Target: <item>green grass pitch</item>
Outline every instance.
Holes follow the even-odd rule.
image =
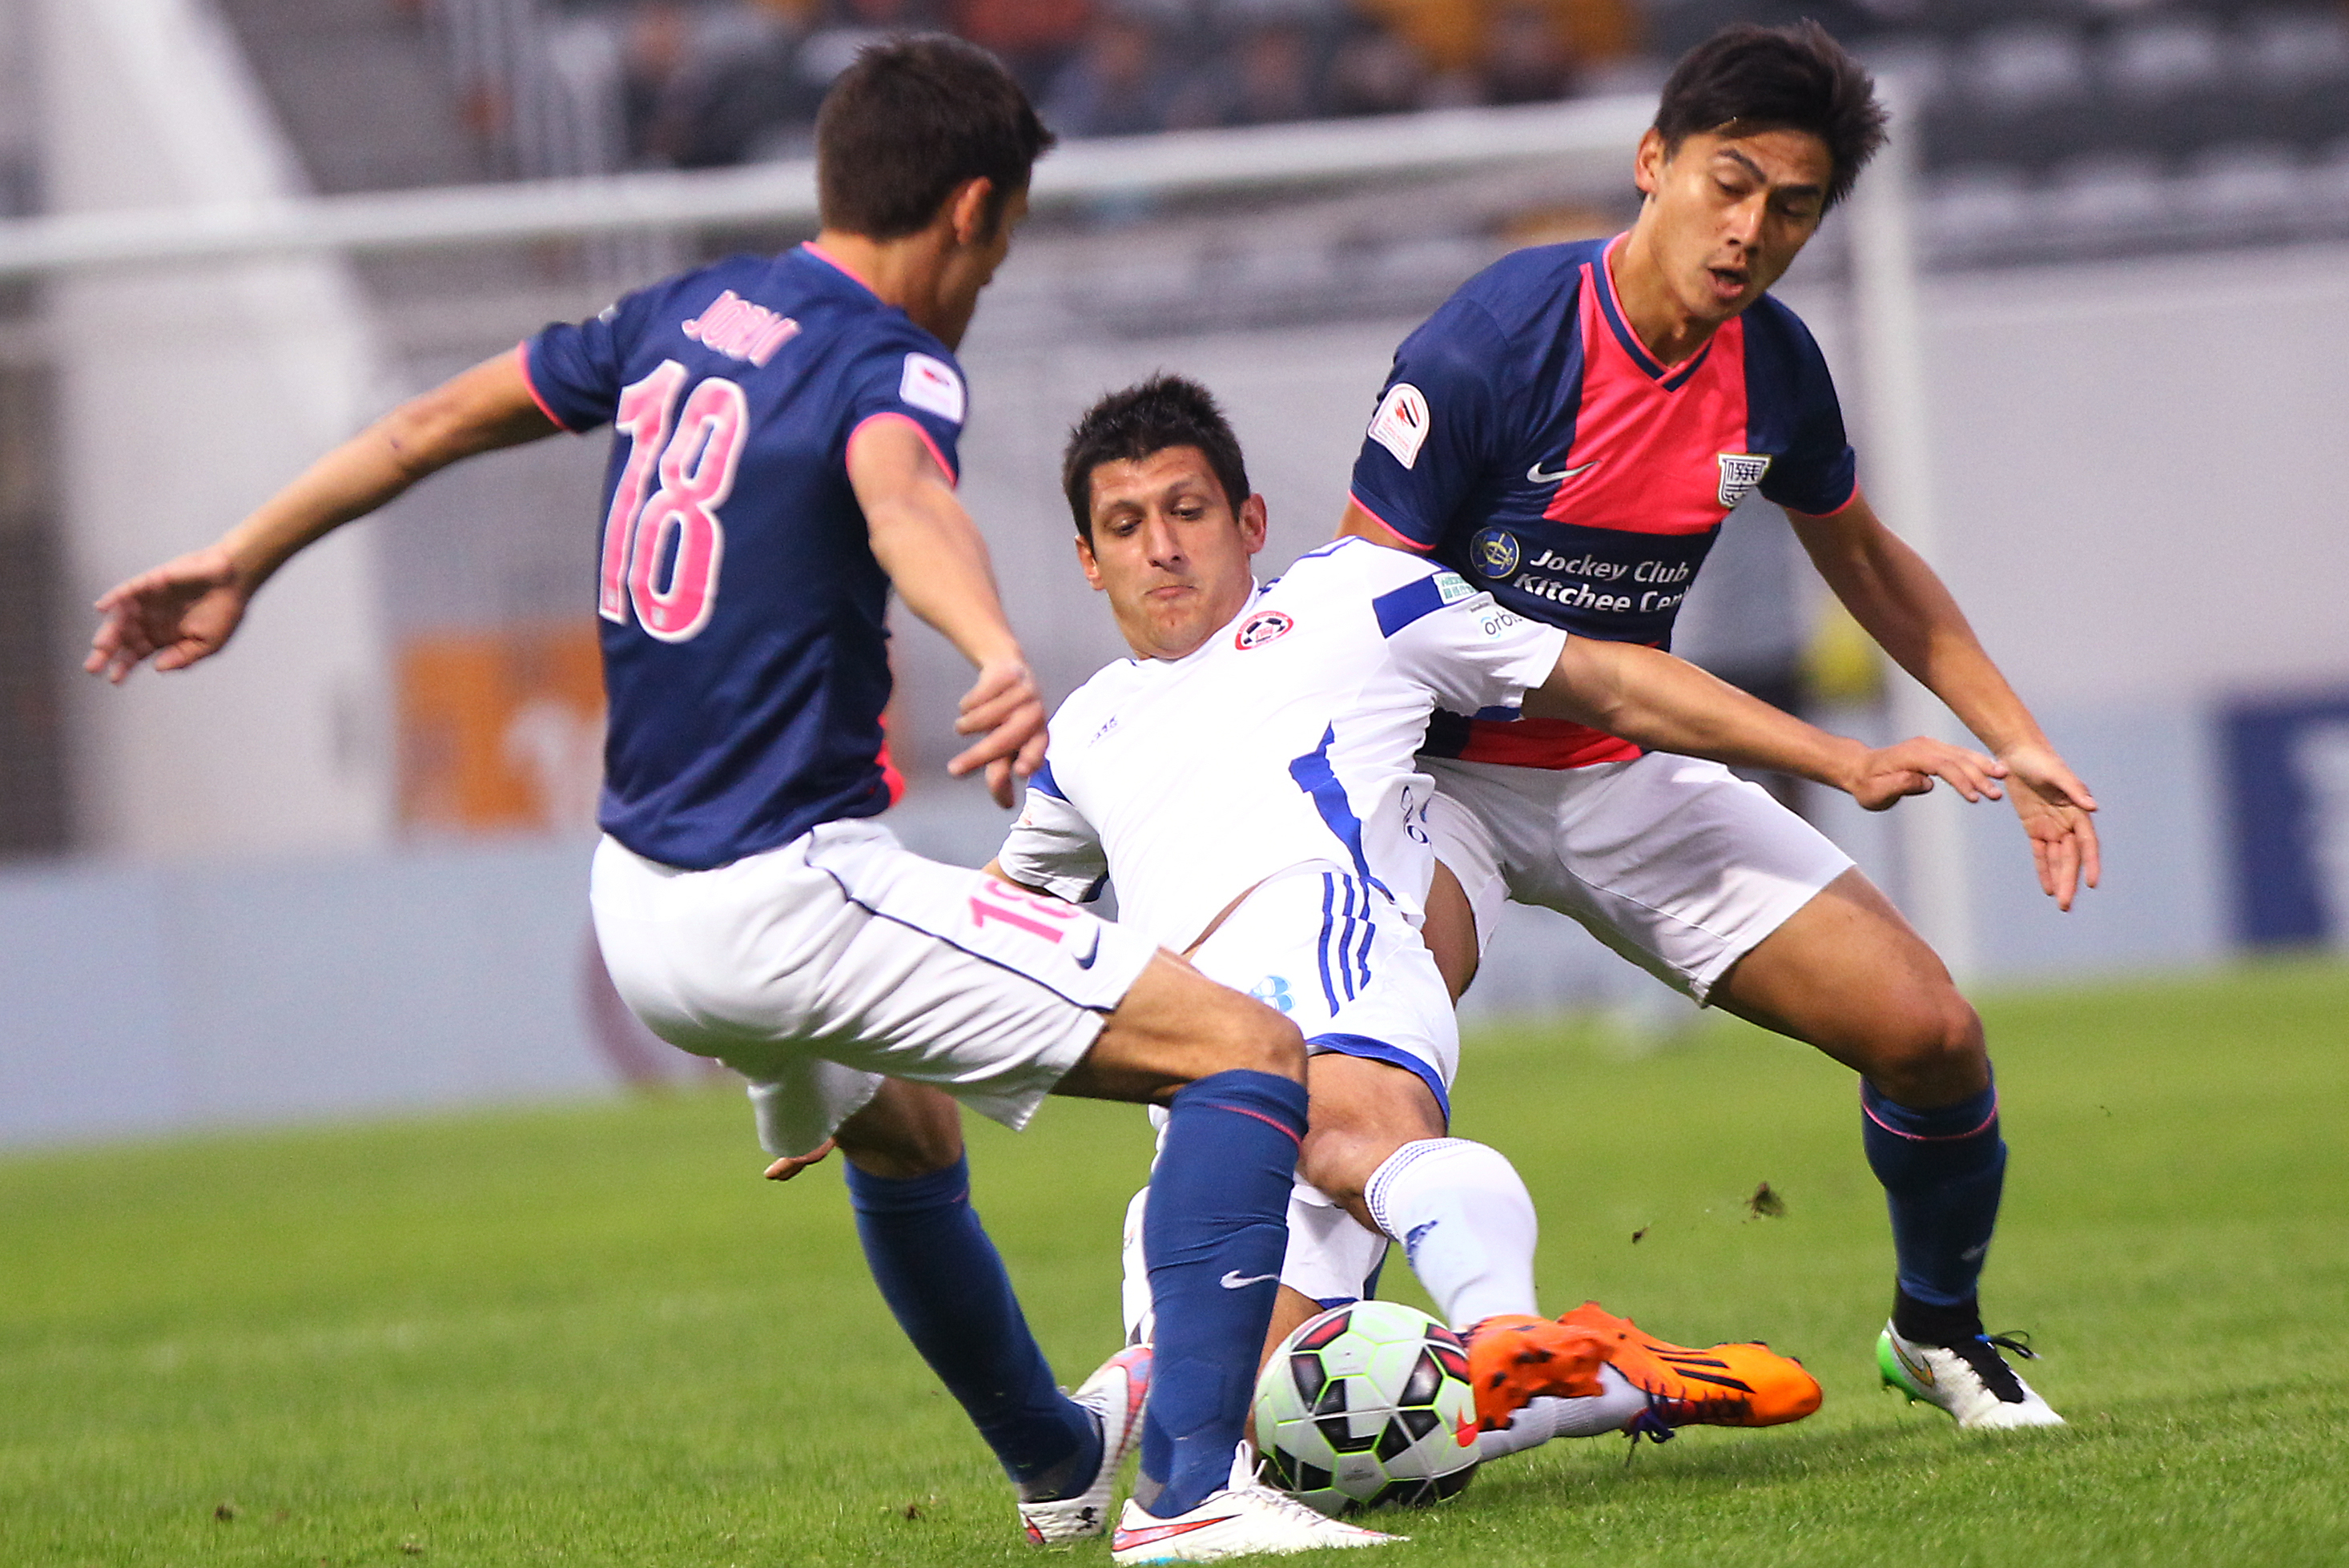
[[[861,1269],[836,1173],[767,1185],[740,1098],[719,1091],[585,1108],[21,1156],[0,1161],[0,1563],[45,1565],[432,1564],[823,1565],[1030,1563],[987,1454],[895,1333]],[[2073,1424],[2061,1432],[1971,1438],[1875,1388],[1870,1346],[1890,1292],[1881,1203],[1860,1160],[1849,1078],[1801,1047],[1723,1022],[1676,1054],[1620,1062],[1573,1031],[1524,1030],[1468,1042],[1458,1127],[1512,1153],[1543,1206],[1542,1286],[1554,1311],[1592,1296],[1680,1340],[1755,1336],[1806,1359],[1827,1391],[1820,1415],[1789,1430],[1691,1432],[1628,1463],[1619,1439],[1560,1444],[1495,1466],[1446,1509],[1387,1518],[1417,1539],[1381,1558],[1400,1564],[2263,1564],[2349,1563],[2349,968],[2283,964],[2209,979],[1992,999],[1987,1006],[2015,1157],[1986,1295],[1992,1328],[2031,1328],[2045,1356],[2031,1376]],[[1057,1101],[1024,1137],[973,1127],[978,1196],[1048,1349],[1071,1383],[1115,1346],[1117,1222],[1149,1147],[1139,1111]],[[1753,1218],[1746,1200],[1763,1181],[1785,1200],[1782,1217]],[[1104,1563],[1105,1545],[1087,1542],[1057,1560]]]

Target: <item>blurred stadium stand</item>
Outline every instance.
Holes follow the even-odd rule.
[[[1728,21],[1817,15],[1902,85],[1925,176],[1917,210],[1943,567],[1977,624],[2110,809],[2112,888],[2061,920],[2037,897],[2011,819],[1977,811],[1964,829],[1981,971],[2007,978],[2214,959],[2237,941],[2349,941],[2349,795],[2340,787],[2337,688],[2349,680],[2336,410],[2349,402],[2349,5],[2037,0],[0,0],[0,215],[466,185],[802,156],[821,89],[864,40],[908,26],[953,26],[1001,50],[1073,138],[1653,90],[1672,54]],[[556,1092],[673,1070],[588,982],[576,883],[596,774],[593,622],[579,612],[603,443],[554,440],[445,475],[303,565],[216,667],[114,695],[72,675],[90,594],[124,572],[204,539],[325,442],[399,396],[696,257],[791,242],[792,230],[740,229],[152,269],[0,288],[0,856],[30,862],[0,877],[9,928],[48,932],[0,967],[16,1048],[0,1056],[0,1103],[30,1095],[0,1140],[471,1096]],[[1203,377],[1234,408],[1283,561],[1325,537],[1392,346],[1464,277],[1516,244],[1611,232],[1630,216],[1629,180],[1497,166],[1373,189],[1341,184],[1244,198],[1104,200],[1031,223],[964,350],[978,394],[964,492],[991,531],[1010,607],[1055,693],[1123,650],[1072,572],[1053,473],[1065,422],[1099,391],[1164,366]],[[1689,604],[1681,649],[1774,697],[1801,696],[1819,606],[1782,519],[1748,508]],[[984,857],[1001,818],[937,773],[961,666],[936,638],[906,629],[894,743],[916,788],[895,820],[909,842],[948,858]],[[1553,918],[1517,910],[1471,1003],[1490,1014],[1661,994]],[[1785,283],[1853,395],[1861,386],[1840,216]],[[233,46],[183,50],[171,103],[121,112],[146,88],[99,36],[135,10]],[[419,1078],[384,1068],[327,1082],[305,1040],[360,1009],[367,1052],[431,1033]],[[1813,804],[1868,869],[1898,890],[1905,872],[1886,820]],[[214,927],[262,954],[235,972],[267,997],[244,1019],[202,967],[223,960]],[[144,906],[148,929],[111,965],[67,958]],[[2287,861],[2311,892],[2282,914],[2243,889]],[[2285,781],[2238,799],[2227,760],[2240,753]],[[1809,692],[1862,731],[1884,720],[1848,692]],[[496,1004],[470,1023],[434,998],[488,986]],[[95,1010],[74,1003],[140,963],[152,971]],[[500,1030],[519,1041],[511,1074],[484,1066]],[[132,456],[102,439],[109,415],[140,433]],[[466,923],[487,900],[502,948]]]
[[[1075,137],[1537,100],[1652,87],[1677,53],[1727,22],[1816,16],[1906,83],[1921,116],[1930,248],[1937,265],[1971,265],[2349,233],[2349,6],[2323,0],[222,0],[320,190],[337,191],[659,166],[698,168],[804,153],[821,90],[864,41],[916,26],[958,29],[1013,60],[1058,129]]]

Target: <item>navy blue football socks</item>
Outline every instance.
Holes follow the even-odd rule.
[[[1150,1186],[1143,1238],[1155,1311],[1154,1367],[1142,1442],[1142,1479],[1135,1494],[1146,1510],[1163,1519],[1186,1511],[1227,1483],[1252,1396],[1259,1351],[1268,1326],[1287,1243],[1286,1209],[1309,1108],[1304,1086],[1269,1073],[1233,1069],[1202,1078],[1176,1093]]]
[[[1892,1102],[1863,1079],[1864,1143],[1869,1165],[1886,1190],[1894,1236],[1900,1298],[1926,1308],[1956,1308],[1971,1318],[1978,1283],[1996,1222],[2007,1155],[2000,1130],[1995,1085],[1955,1105],[1921,1111]]]
[[[846,1179],[861,1242],[873,1276],[900,1326],[926,1362],[965,1409],[1027,1501],[1053,1497],[1090,1480],[1100,1463],[1102,1439],[1093,1418],[1060,1391],[1016,1300],[1000,1258],[971,1205],[967,1158],[944,1170],[908,1181],[876,1177],[848,1164]]]

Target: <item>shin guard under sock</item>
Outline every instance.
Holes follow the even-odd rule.
[[[1863,1080],[1864,1143],[1869,1165],[1886,1190],[1894,1238],[1900,1294],[1929,1306],[1971,1308],[1996,1221],[2006,1161],[1994,1085],[1955,1105],[1922,1110],[1896,1104]]]
[[[1092,1418],[1058,1389],[1048,1364],[1029,1330],[999,1254],[970,1204],[967,1160],[945,1170],[906,1181],[877,1177],[848,1165],[846,1177],[861,1243],[874,1278],[902,1329],[967,1412],[1013,1481],[1040,1498],[1055,1495],[1071,1475],[1088,1479],[1098,1466],[1102,1438]]]
[[[1233,1069],[1199,1079],[1174,1095],[1146,1202],[1143,1236],[1155,1314],[1154,1382],[1144,1419],[1138,1500],[1160,1518],[1184,1512],[1227,1484],[1244,1427],[1286,1248],[1285,1213],[1307,1116],[1306,1088],[1293,1080],[1261,1072]]]
[[[1449,1325],[1463,1329],[1493,1315],[1538,1315],[1532,1265],[1538,1231],[1534,1203],[1520,1176],[1504,1155],[1487,1146],[1464,1139],[1447,1138],[1404,1143],[1364,1183],[1364,1202],[1381,1231],[1401,1243],[1414,1272]]]

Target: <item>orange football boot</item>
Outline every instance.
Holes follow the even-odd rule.
[[[1629,1320],[1608,1314],[1592,1301],[1560,1319],[1565,1326],[1596,1334],[1606,1346],[1606,1359],[1632,1385],[1651,1398],[1651,1411],[1641,1423],[1651,1430],[1692,1424],[1759,1428],[1799,1420],[1816,1410],[1821,1401],[1821,1387],[1796,1360],[1775,1354],[1758,1342],[1731,1343],[1699,1348],[1678,1346],[1646,1334]]]
[[[1516,1411],[1536,1397],[1584,1398],[1603,1391],[1598,1372],[1607,1357],[1609,1341],[1601,1335],[1571,1324],[1529,1315],[1498,1315],[1481,1320],[1465,1331],[1468,1365],[1481,1430],[1496,1430],[1506,1427]]]

